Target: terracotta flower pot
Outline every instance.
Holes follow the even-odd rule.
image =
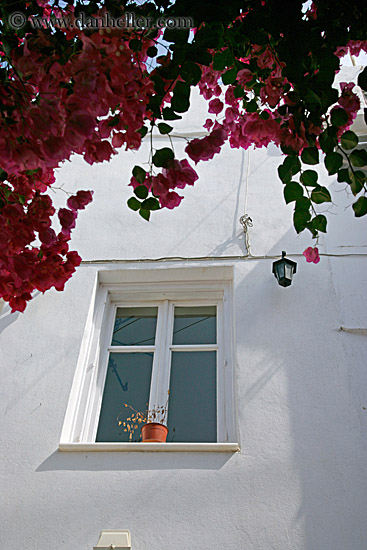
[[[142,426],[141,430],[142,436],[142,442],[166,442],[167,435],[168,433],[168,429],[165,425],[157,423],[147,423]]]

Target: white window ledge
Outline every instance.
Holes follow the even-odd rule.
[[[59,443],[59,451],[66,452],[102,452],[106,451],[123,452],[236,452],[240,450],[238,443],[151,443],[124,443],[112,442],[110,443],[100,442],[94,443]]]

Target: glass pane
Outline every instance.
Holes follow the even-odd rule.
[[[173,344],[216,344],[216,306],[201,306],[199,307],[175,307],[174,314]]]
[[[127,308],[118,306],[117,310],[113,333],[111,344],[121,346],[144,345],[154,345],[158,307],[135,307]]]
[[[126,427],[122,424],[136,411],[146,412],[149,399],[153,353],[111,353],[109,361],[96,440],[102,442],[116,442],[139,441],[141,423],[128,423],[134,426],[138,426],[130,440],[129,431],[125,432]]]
[[[173,352],[172,355],[168,417],[168,433],[167,442],[217,442],[216,405],[216,351],[210,352]]]

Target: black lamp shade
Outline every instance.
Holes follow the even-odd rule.
[[[277,279],[280,286],[286,287],[291,285],[294,273],[296,273],[296,269],[297,263],[286,258],[285,259],[286,252],[282,251],[282,259],[278,260],[273,263],[273,273]]]

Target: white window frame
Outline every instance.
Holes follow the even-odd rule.
[[[233,309],[232,290],[233,266],[202,268],[142,269],[111,270],[99,272],[94,289],[94,297],[89,313],[58,450],[65,451],[222,451],[232,452],[239,450],[235,399],[233,349]],[[164,367],[151,385],[150,406],[167,401],[170,361],[169,355],[173,351],[192,351],[200,348],[210,351],[217,351],[217,443],[167,443],[95,442],[108,364],[109,351],[116,351],[117,346],[110,345],[117,307],[139,307],[159,306],[156,335],[158,353],[164,353],[163,359],[154,353],[154,360]],[[168,345],[167,338],[172,334],[174,306],[213,305],[217,306],[217,343],[206,345]],[[135,346],[125,347],[121,351],[137,351]],[[147,346],[145,351],[155,351],[156,346]]]

